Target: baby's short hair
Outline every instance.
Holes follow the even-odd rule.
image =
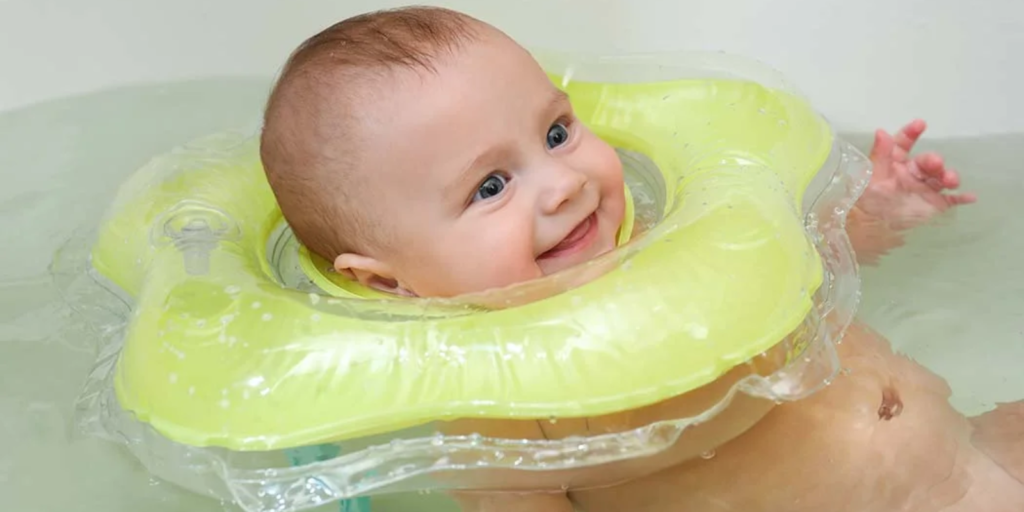
[[[359,168],[359,127],[351,112],[358,104],[367,101],[366,91],[389,70],[405,68],[432,71],[438,57],[452,54],[460,45],[477,34],[482,23],[467,15],[441,8],[429,7],[407,7],[362,14],[336,23],[303,42],[288,59],[271,93],[266,107],[260,145],[260,154],[267,178],[285,218],[300,241],[315,253],[330,260],[345,252],[359,252],[385,244],[386,232],[369,214],[368,192],[359,188],[359,173],[373,171]]]

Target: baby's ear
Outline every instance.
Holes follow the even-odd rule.
[[[334,260],[334,267],[337,272],[357,281],[363,285],[380,291],[397,295],[412,297],[417,296],[398,281],[389,265],[374,258],[350,253],[343,253]]]

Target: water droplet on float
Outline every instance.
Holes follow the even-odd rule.
[[[700,455],[702,459],[706,460],[710,460],[716,456],[716,452],[712,449],[713,450],[708,450],[704,452]]]
[[[170,373],[168,377],[170,385],[171,384],[176,384],[178,381],[178,375],[175,373]]]

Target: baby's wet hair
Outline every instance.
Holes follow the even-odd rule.
[[[443,8],[415,6],[366,13],[338,22],[306,40],[293,52],[284,66],[267,102],[260,144],[260,153],[266,175],[284,216],[299,240],[313,252],[331,261],[344,252],[360,252],[387,245],[387,232],[369,211],[368,191],[360,187],[359,173],[373,171],[360,168],[359,142],[360,130],[353,111],[362,104],[375,101],[373,93],[392,71],[404,69],[432,73],[440,60],[454,54],[462,45],[478,36],[487,26],[470,16]]]

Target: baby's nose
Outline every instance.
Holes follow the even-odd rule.
[[[555,213],[568,203],[570,203],[581,194],[588,180],[586,174],[577,170],[563,166],[553,166],[552,172],[544,178],[547,182],[545,188],[545,194],[542,202],[545,213]]]

